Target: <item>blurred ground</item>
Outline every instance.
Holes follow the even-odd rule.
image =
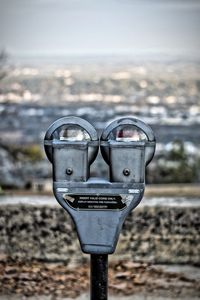
[[[174,299],[179,300],[185,299],[190,300],[190,298],[180,297],[182,298],[177,297],[173,297],[172,299],[171,295],[170,297],[163,296],[158,296],[152,295],[154,296],[139,294],[134,294],[136,295],[128,296],[124,296],[126,297],[120,296],[109,296],[109,300],[169,300]],[[76,299],[78,300],[88,300],[89,298],[89,294],[85,294],[78,298]],[[47,299],[44,298],[44,299],[41,298],[37,300],[49,300],[51,300],[47,298]],[[194,297],[193,300],[196,300],[200,299],[198,297]],[[62,300],[68,300],[68,298],[64,299]],[[28,299],[31,300],[35,300],[37,299]],[[10,300],[9,298],[8,300]]]
[[[10,262],[0,262],[0,300],[7,299],[11,300],[24,299],[30,296],[29,300],[34,300],[39,299],[43,300],[64,299],[73,299],[77,297],[81,300],[89,299],[88,291],[89,289],[89,268],[88,264],[76,266],[68,266],[62,263],[28,262]],[[140,263],[136,263],[129,261],[118,261],[110,263],[109,270],[109,294],[113,296],[109,299],[128,299],[132,300],[137,299],[158,299],[200,299],[200,268],[193,266],[162,266]]]

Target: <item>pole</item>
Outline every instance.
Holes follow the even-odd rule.
[[[91,257],[91,300],[107,300],[108,279],[108,255],[106,254],[92,254]]]

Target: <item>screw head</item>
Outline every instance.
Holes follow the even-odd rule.
[[[66,170],[66,174],[69,175],[71,175],[73,173],[73,169],[71,168],[67,168]]]
[[[123,171],[124,176],[129,176],[131,172],[130,171],[128,168],[125,168]]]

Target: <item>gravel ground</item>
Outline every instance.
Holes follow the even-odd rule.
[[[67,300],[71,299],[84,300],[89,299],[89,268],[88,264],[72,267],[58,263],[30,262],[0,262],[0,300],[61,300],[59,299]],[[118,261],[109,263],[109,299],[134,300],[159,300],[180,299],[195,300],[200,299],[200,268],[193,266],[184,266],[176,265],[172,266],[160,265],[154,265],[142,263],[137,263],[129,261]]]
[[[153,296],[147,295],[135,294],[135,295],[123,297],[124,296],[111,296],[107,299],[112,300],[174,300],[172,299],[181,300],[191,300],[191,298],[185,297],[175,297],[169,296],[171,297],[163,296],[165,297],[159,296]],[[0,300],[54,300],[55,298],[54,298],[51,296],[41,296],[27,297],[29,298],[22,296],[24,297],[12,296],[4,295],[0,295]],[[89,293],[85,294],[84,294],[74,300],[88,300],[91,298],[90,297]],[[198,297],[193,297],[192,300],[199,300],[200,298]],[[72,298],[62,298],[62,300],[72,300]],[[57,299],[55,300],[59,300],[59,298],[56,298]]]
[[[170,297],[154,296],[144,295],[138,294],[137,294],[130,296],[126,297],[120,296],[113,296],[109,297],[109,300],[169,300],[174,299],[179,300],[192,300],[190,299],[192,298],[185,297],[187,298],[180,297],[182,298],[173,297],[175,298]],[[88,300],[89,298],[89,294],[85,294],[75,300]],[[200,298],[196,297],[194,298],[191,299],[193,300],[199,300]],[[72,300],[67,298],[65,299],[62,300]],[[40,299],[41,300],[51,300],[49,299]],[[32,300],[36,300],[36,299],[30,299]],[[5,300],[7,300],[6,298]],[[9,298],[8,300],[10,300]],[[37,300],[40,300],[38,299]]]

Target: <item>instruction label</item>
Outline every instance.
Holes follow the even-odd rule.
[[[64,200],[68,203],[68,205],[75,209],[80,210],[121,210],[125,208],[127,204],[122,201],[122,197],[119,195],[99,195],[101,196],[95,195],[70,195],[64,194],[63,196]]]

